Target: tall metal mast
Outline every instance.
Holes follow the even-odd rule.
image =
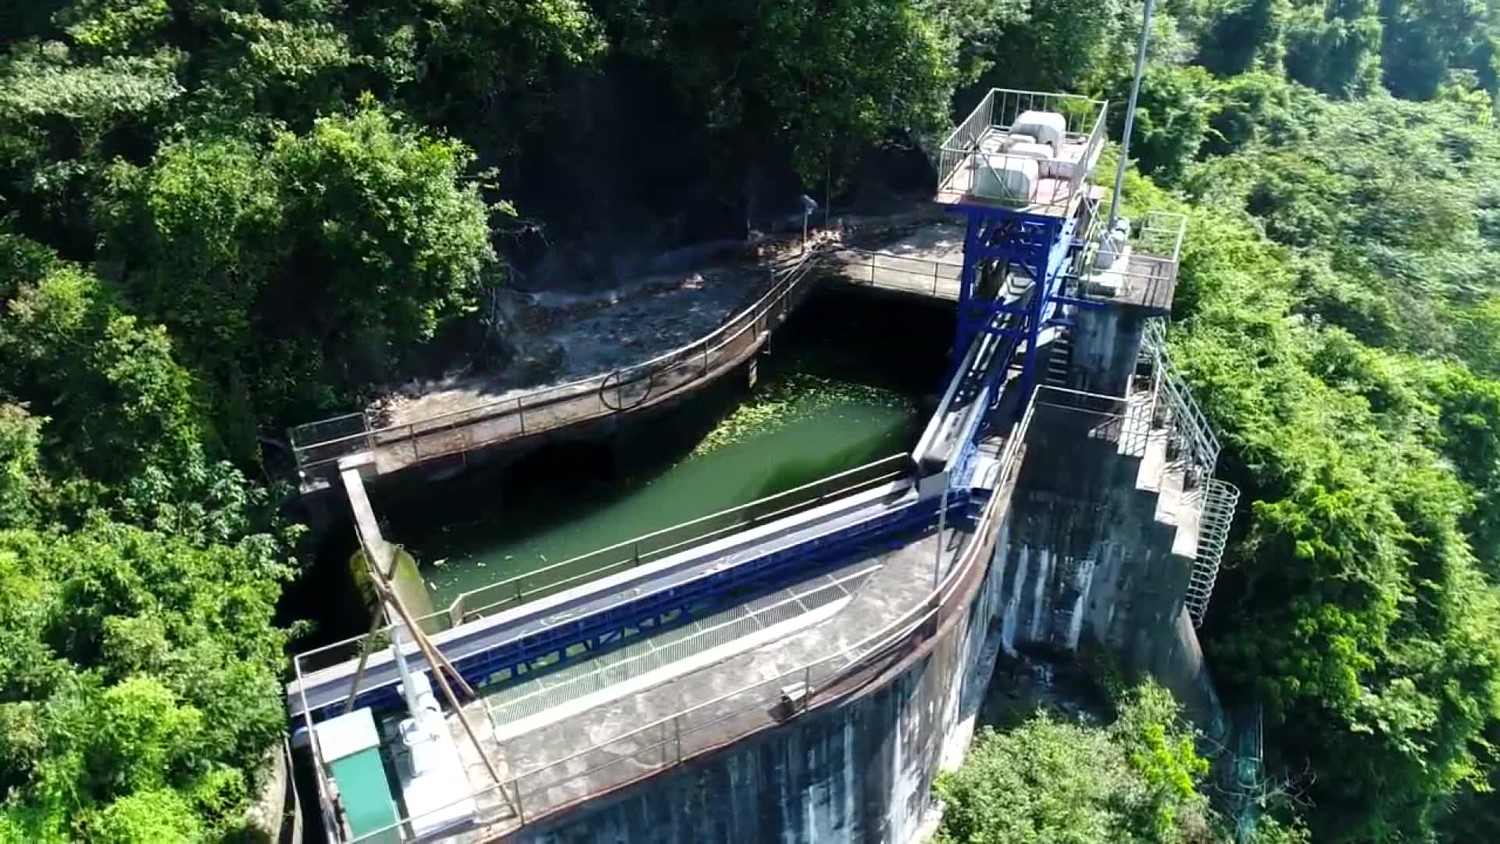
[[[1118,165],[1114,183],[1106,232],[1113,229],[1118,219],[1118,212],[1124,177],[1128,163],[1129,148],[1139,91],[1144,71],[1154,9],[1154,0],[1145,0],[1144,17],[1133,81],[1126,111]]]

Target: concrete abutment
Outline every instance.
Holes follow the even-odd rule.
[[[1203,731],[1220,736],[1224,720],[1182,599],[1192,560],[1183,554],[1179,531],[1195,529],[1192,494],[1182,495],[1181,466],[1149,455],[1117,414],[1046,401],[1057,394],[1043,390],[1026,440],[1025,455],[1005,517],[985,539],[989,566],[965,599],[962,615],[931,638],[920,655],[851,699],[810,711],[781,725],[515,832],[510,840],[551,844],[751,842],[902,844],[926,840],[939,809],[930,786],[938,771],[961,762],[998,655],[1030,647],[1069,651],[1083,646],[1104,649],[1131,675],[1151,675],[1171,689]]]

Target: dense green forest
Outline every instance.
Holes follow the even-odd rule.
[[[976,842],[1016,842],[1056,844],[1205,844],[1234,840],[1259,844],[1308,844],[1308,829],[1297,819],[1284,820],[1274,813],[1237,828],[1234,819],[1214,807],[1205,791],[1211,765],[1197,750],[1195,736],[1184,725],[1181,712],[1169,692],[1150,681],[1128,691],[1105,669],[1107,712],[1051,712],[1044,706],[1009,723],[982,728],[960,770],[940,775],[934,789],[944,804],[944,814],[934,844],[972,844]]]
[[[148,842],[234,839],[284,717],[277,692],[291,630],[275,620],[280,589],[295,575],[299,528],[286,514],[284,426],[350,408],[376,386],[420,368],[433,341],[464,334],[540,228],[555,242],[586,237],[597,220],[647,220],[663,248],[697,237],[743,235],[743,220],[804,189],[854,196],[899,152],[923,147],[991,85],[1071,90],[1124,102],[1143,8],[1139,2],[1056,0],[32,0],[0,6],[0,841]],[[1490,5],[1442,0],[1165,0],[1158,11],[1133,144],[1127,204],[1191,212],[1173,345],[1180,364],[1226,441],[1224,472],[1247,496],[1205,636],[1224,697],[1266,707],[1268,766],[1285,798],[1267,805],[1266,841],[1393,842],[1500,840],[1494,759],[1500,718],[1500,139],[1491,125],[1500,81],[1500,19]],[[947,784],[952,842],[1078,840],[1212,841],[1224,834],[1201,798],[1202,770],[1157,691],[1124,702],[1116,726],[1089,730],[1042,719],[981,740],[973,767]],[[1042,793],[1007,787],[1033,759],[1045,759]],[[680,224],[685,209],[720,226],[700,232]]]

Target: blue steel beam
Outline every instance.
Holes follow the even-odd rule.
[[[1065,308],[1101,308],[1103,304],[1069,293],[1067,267],[1082,244],[1076,239],[1079,223],[1077,217],[1057,217],[983,205],[957,204],[952,209],[967,216],[964,263],[961,275],[954,348],[947,377],[958,377],[957,368],[970,343],[980,335],[998,335],[1026,343],[1019,387],[1022,396],[1029,395],[1036,385],[1042,332],[1048,327],[1070,323]],[[999,295],[1012,272],[1031,281],[1029,295],[1009,299]],[[992,373],[991,385],[1004,373]]]
[[[956,210],[967,215],[964,264],[961,276],[954,349],[949,378],[957,376],[957,364],[977,335],[994,333],[1026,344],[1020,390],[1027,395],[1034,385],[1041,331],[1057,310],[1065,282],[1064,268],[1073,248],[1076,220],[977,205],[958,205]],[[1011,301],[988,293],[982,296],[977,282],[991,274],[1003,274],[984,287],[998,290],[1004,288],[1012,271],[1033,281],[1028,295]],[[1005,375],[1002,367],[991,374],[991,386]]]

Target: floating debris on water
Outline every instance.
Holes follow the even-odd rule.
[[[710,431],[691,453],[691,457],[699,457],[719,449],[774,430],[845,404],[856,403],[909,410],[916,407],[915,400],[894,391],[868,385],[828,379],[804,373],[796,373],[767,384]],[[841,413],[837,418],[847,418]]]

